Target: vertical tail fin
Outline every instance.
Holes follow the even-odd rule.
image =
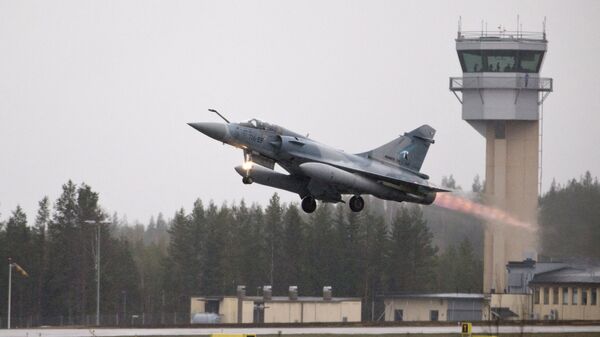
[[[399,137],[390,142],[370,151],[358,155],[381,161],[387,164],[409,168],[411,170],[419,172],[421,168],[429,148],[430,144],[434,143],[433,137],[436,131],[428,125],[424,125]]]

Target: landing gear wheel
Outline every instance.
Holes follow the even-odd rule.
[[[301,204],[303,211],[307,213],[311,213],[315,211],[317,206],[316,201],[313,196],[307,196],[303,198]]]
[[[349,205],[350,209],[354,212],[359,212],[363,210],[364,206],[364,199],[360,196],[357,195],[352,197],[351,198],[349,201]]]
[[[252,178],[250,177],[243,177],[242,180],[243,183],[246,184],[252,184],[253,182]]]

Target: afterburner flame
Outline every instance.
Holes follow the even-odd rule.
[[[438,193],[434,205],[456,211],[475,216],[485,220],[503,223],[509,225],[526,229],[535,232],[537,225],[522,221],[512,216],[503,210],[493,207],[480,204],[454,194],[448,193]]]

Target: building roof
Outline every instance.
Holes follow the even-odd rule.
[[[581,268],[571,267],[564,267],[560,269],[537,274],[533,278],[530,283],[534,284],[551,283],[572,283],[595,284],[600,284],[600,267]]]
[[[272,296],[270,300],[265,300],[263,296],[244,296],[243,299],[248,301],[267,302],[333,302],[356,301],[361,301],[361,298],[355,297],[333,297],[330,299],[325,300],[323,297],[311,296],[299,296],[295,299],[291,299],[287,296]],[[225,295],[221,296],[193,296],[192,298],[198,299],[209,300],[220,300],[224,298],[237,298],[237,296],[230,296]]]
[[[491,312],[494,317],[502,319],[506,319],[515,317],[519,317],[517,314],[510,310],[510,308],[506,307],[493,307],[492,309],[491,307]]]
[[[485,299],[484,294],[472,293],[405,293],[403,294],[380,295],[379,297],[386,298],[408,298],[431,299]]]

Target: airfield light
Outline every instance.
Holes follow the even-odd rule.
[[[253,168],[254,163],[251,161],[247,161],[243,163],[242,167],[244,170],[248,171]]]

